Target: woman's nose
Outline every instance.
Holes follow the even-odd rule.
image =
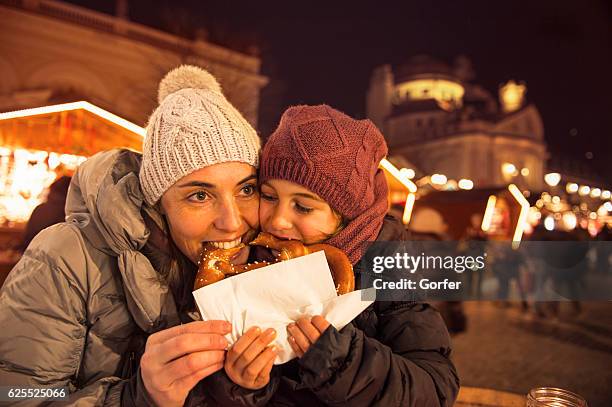
[[[240,229],[242,225],[243,220],[242,215],[240,209],[235,200],[227,200],[229,201],[224,201],[218,211],[217,216],[215,220],[215,226],[220,230],[227,232],[234,232]]]

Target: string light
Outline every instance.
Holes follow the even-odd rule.
[[[474,182],[469,179],[460,179],[458,183],[459,188],[465,190],[469,190],[473,189],[474,184],[472,183]]]
[[[509,184],[508,188],[510,192],[520,205],[521,209],[513,237],[512,247],[515,249],[519,246],[525,228],[526,222],[530,207],[529,203],[526,199],[522,194],[517,186],[513,184]]]
[[[447,184],[446,183],[447,181],[447,177],[445,175],[441,174],[433,174],[430,179],[431,179],[432,184],[441,185]]]
[[[2,113],[0,113],[0,120],[4,120],[30,116],[82,109],[90,112],[116,124],[145,138],[146,131],[145,129],[131,122],[90,103],[85,101],[74,102],[47,106]]]
[[[579,195],[584,196],[584,195],[588,195],[590,191],[590,187],[585,185],[581,186],[580,185],[579,191]]]
[[[555,172],[551,173],[547,173],[544,177],[545,182],[550,186],[553,187],[558,185],[561,179],[561,175],[558,173],[553,173]]]
[[[496,201],[497,199],[495,195],[490,195],[488,199],[485,211],[482,222],[481,229],[486,233],[490,228],[495,209]]]

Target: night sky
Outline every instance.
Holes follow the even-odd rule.
[[[191,38],[197,27],[206,27],[212,42],[249,53],[256,45],[263,61],[262,73],[270,77],[271,85],[262,92],[259,129],[264,136],[274,129],[284,108],[297,103],[327,103],[355,117],[364,117],[366,91],[373,68],[385,63],[398,64],[418,54],[426,54],[449,63],[462,54],[472,59],[477,82],[495,94],[500,83],[513,79],[527,82],[527,99],[536,105],[543,117],[548,147],[554,157],[566,156],[583,163],[598,175],[612,182],[612,109],[611,6],[605,2],[596,0],[578,1],[400,1],[379,5],[374,2],[285,2],[253,1],[249,2],[153,1],[129,1],[130,19]],[[71,1],[108,13],[114,13],[113,1]]]

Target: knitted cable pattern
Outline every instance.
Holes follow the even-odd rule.
[[[139,177],[144,196],[148,204],[154,205],[172,185],[185,176],[204,167],[226,162],[242,162],[257,167],[259,163],[260,140],[256,132],[241,114],[227,101],[214,77],[202,69],[191,66],[182,66],[172,71],[161,81],[159,91],[160,103],[149,119],[143,147],[143,158]]]

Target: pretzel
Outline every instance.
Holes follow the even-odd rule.
[[[249,245],[262,246],[278,251],[276,262],[287,260],[323,250],[331,270],[337,293],[341,295],[353,291],[355,283],[352,265],[343,251],[333,246],[321,243],[310,245],[305,245],[301,242],[296,240],[281,240],[268,233],[261,232]],[[234,275],[269,265],[269,262],[258,262],[235,266],[231,264],[230,259],[242,249],[244,245],[229,249],[218,249],[207,242],[203,248],[198,264],[199,268],[195,279],[194,290]]]

